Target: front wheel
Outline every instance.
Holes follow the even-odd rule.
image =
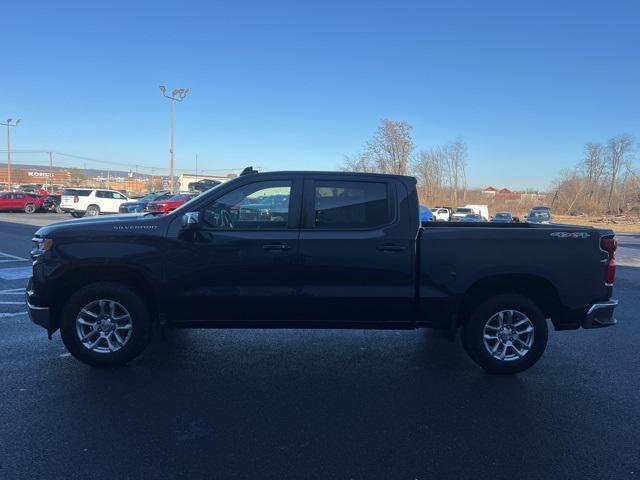
[[[476,363],[490,373],[509,374],[521,372],[534,365],[546,349],[548,332],[545,316],[536,304],[524,296],[516,294],[501,294],[490,298],[475,308],[462,331],[462,342],[466,351]]]
[[[71,354],[83,363],[98,367],[111,367],[122,366],[140,354],[149,342],[151,333],[151,321],[148,308],[140,296],[127,286],[112,282],[99,282],[84,287],[74,294],[63,307],[60,326],[63,342]]]
[[[75,218],[80,218],[84,216],[84,212],[71,212],[71,216]]]
[[[30,214],[31,214],[35,213],[37,208],[36,207],[34,204],[26,204],[24,208],[25,213]]]

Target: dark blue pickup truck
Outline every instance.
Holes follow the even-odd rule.
[[[556,330],[613,326],[616,301],[611,299],[615,272],[616,242],[612,231],[565,225],[428,222],[421,226],[415,178],[404,176],[334,172],[281,172],[259,173],[247,168],[240,177],[215,187],[166,215],[140,214],[67,221],[40,228],[33,239],[33,275],[27,290],[27,305],[32,320],[53,334],[58,328],[68,350],[81,361],[96,366],[124,365],[147,346],[154,323],[174,327],[411,329],[427,327],[446,329],[453,335],[460,330],[464,348],[475,362],[492,373],[516,373],[534,365],[546,348],[549,319]]]

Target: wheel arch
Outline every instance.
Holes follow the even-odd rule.
[[[522,295],[535,303],[543,312],[546,318],[550,318],[555,325],[555,321],[562,313],[562,304],[557,290],[550,281],[540,276],[532,274],[497,274],[480,279],[470,286],[465,293],[458,312],[458,326],[463,325],[469,318],[474,308],[489,298],[499,294],[510,293]]]
[[[110,282],[121,284],[131,289],[140,296],[149,309],[150,316],[154,322],[158,317],[160,312],[157,293],[151,288],[152,283],[146,274],[135,268],[131,267],[115,265],[82,265],[69,269],[55,279],[54,288],[51,297],[52,309],[54,313],[53,318],[57,318],[62,311],[67,300],[81,288],[95,283]],[[99,278],[96,278],[96,272],[99,272]]]

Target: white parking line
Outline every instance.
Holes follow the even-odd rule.
[[[24,301],[20,302],[14,302],[4,301],[0,301],[0,305],[24,305],[25,303]]]
[[[17,316],[22,315],[26,315],[27,311],[23,311],[21,312],[4,313],[0,313],[0,319],[5,318]]]
[[[9,280],[26,279],[31,277],[32,271],[32,267],[17,267],[15,268],[8,268],[0,269],[0,279]]]
[[[9,254],[4,252],[0,252],[0,262],[15,261],[29,261],[28,259]]]
[[[0,295],[23,295],[25,292],[26,288],[13,288],[15,289],[10,289],[0,290]]]

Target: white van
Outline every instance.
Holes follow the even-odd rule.
[[[472,210],[473,210],[473,212],[483,217],[485,221],[490,219],[489,218],[489,214],[488,207],[487,205],[477,205],[469,204],[464,206],[464,208],[468,208]]]
[[[118,213],[119,205],[129,200],[124,194],[114,190],[98,189],[69,188],[64,190],[61,198],[60,207],[64,212],[69,213],[75,218],[79,218],[85,215],[89,216],[93,216],[105,213]]]

